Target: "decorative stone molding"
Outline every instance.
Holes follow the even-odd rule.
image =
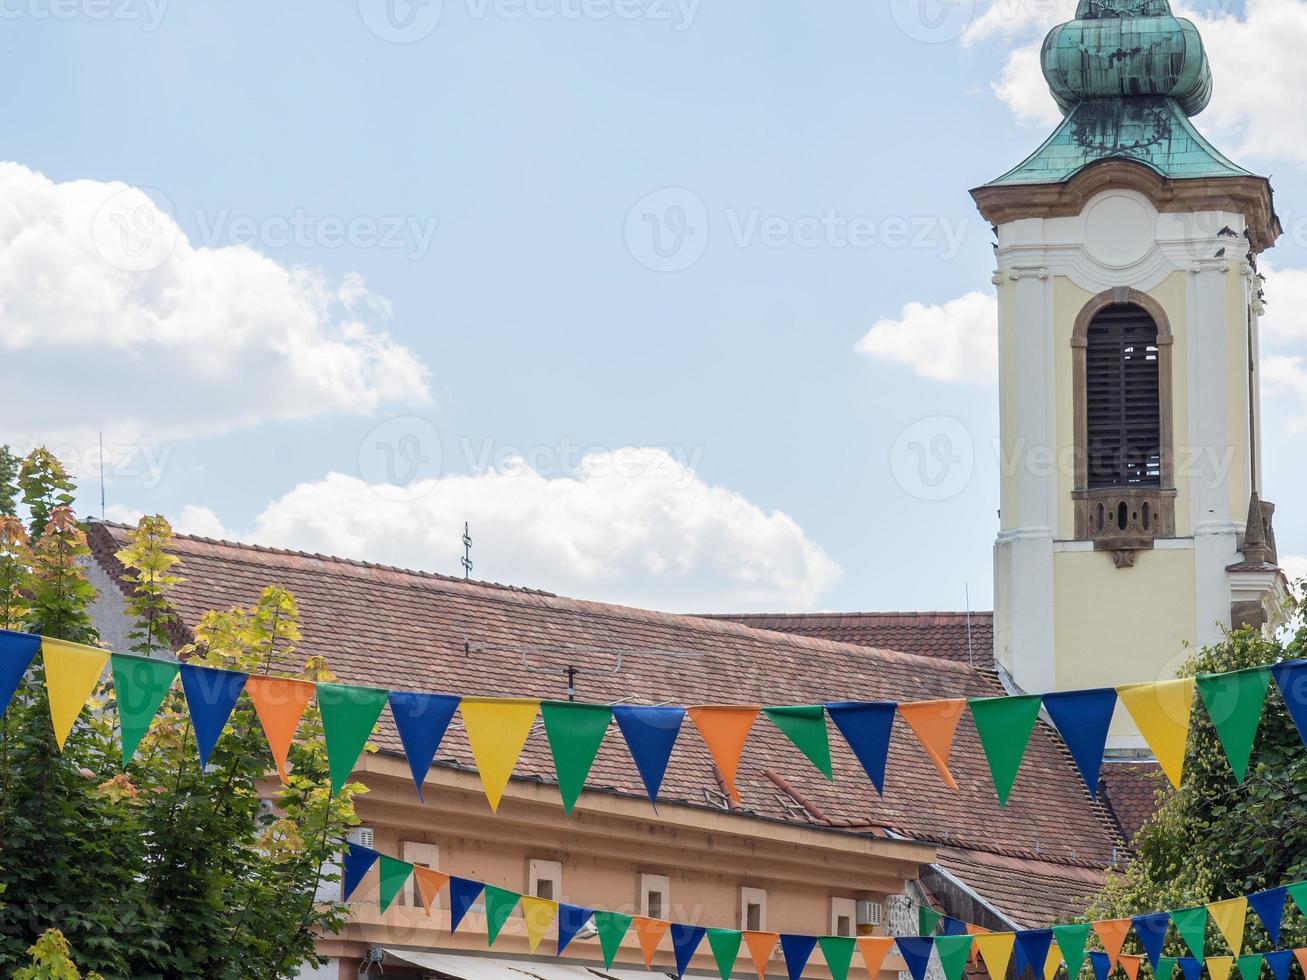
[[[1035,278],[1042,281],[1047,280],[1049,276],[1048,269],[1043,266],[1037,266],[1035,267],[1014,267],[1008,271],[1008,279],[1011,281],[1018,281],[1025,278]]]

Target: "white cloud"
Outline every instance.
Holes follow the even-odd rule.
[[[176,533],[222,539],[228,536],[226,531],[218,517],[210,508],[194,505],[186,505],[174,519],[170,519],[170,523]],[[105,519],[127,524],[136,524],[143,515],[145,511],[120,505],[108,505],[105,510]]]
[[[1260,333],[1263,343],[1277,345],[1307,339],[1307,319],[1303,316],[1307,308],[1307,269],[1277,269],[1269,262],[1263,259],[1259,262],[1261,271],[1267,278],[1265,289],[1267,304],[1265,313],[1260,319]]]
[[[369,292],[356,275],[333,283],[317,270],[286,267],[245,246],[194,247],[167,211],[143,191],[118,182],[79,180],[59,183],[16,163],[0,163],[0,351],[6,395],[5,434],[7,440],[92,443],[96,429],[104,429],[107,441],[164,440],[231,431],[269,420],[306,418],[330,412],[370,413],[387,402],[416,402],[428,399],[427,369],[419,358],[375,325],[390,316],[387,303]]]
[[[971,292],[940,305],[928,305],[913,301],[904,306],[898,319],[884,318],[876,322],[856,346],[857,351],[882,361],[907,365],[919,375],[933,380],[990,384],[997,380],[997,302],[991,293]]]
[[[812,609],[842,571],[784,512],[767,512],[735,492],[706,483],[664,449],[628,448],[585,455],[575,475],[548,479],[520,461],[473,476],[450,476],[416,482],[400,490],[339,473],[298,485],[266,507],[247,534],[222,529],[213,512],[197,508],[191,519],[208,535],[447,573],[458,569],[464,520],[471,523],[475,577],[634,605],[686,611]]]

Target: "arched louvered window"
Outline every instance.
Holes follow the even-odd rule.
[[[1161,486],[1162,452],[1158,333],[1157,325],[1145,310],[1131,303],[1107,306],[1094,316],[1086,333],[1085,394],[1088,489]]]

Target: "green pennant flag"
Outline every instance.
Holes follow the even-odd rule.
[[[1208,911],[1204,905],[1194,908],[1170,911],[1171,919],[1181,937],[1198,961],[1203,962],[1205,955],[1205,939]]]
[[[742,939],[742,934],[739,930],[719,928],[708,928],[706,934],[721,980],[730,980],[738,954]]]
[[[920,934],[922,937],[931,936],[942,919],[942,913],[936,911],[926,906],[918,906],[918,917]]]
[[[411,874],[413,869],[412,864],[389,857],[385,855],[379,855],[379,909],[383,913],[387,910],[406,882]]]
[[[1266,694],[1271,678],[1269,668],[1252,668],[1221,674],[1199,674],[1196,683],[1207,712],[1212,721],[1228,761],[1238,781],[1242,783],[1246,775],[1253,746],[1261,718]]]
[[[1287,891],[1303,915],[1307,917],[1307,882],[1300,882],[1287,887]]]
[[[972,935],[938,936],[933,943],[938,956],[940,964],[947,980],[962,980],[972,944]]]
[[[594,911],[593,920],[600,941],[606,970],[611,968],[613,963],[632,921],[632,916],[609,911]]]
[[[1078,976],[1083,965],[1086,940],[1092,925],[1088,923],[1083,924],[1069,924],[1052,927],[1053,935],[1067,968],[1068,977],[1072,980]]]
[[[542,703],[541,708],[545,730],[553,759],[565,812],[570,814],[583,787],[612,718],[610,706],[575,702],[546,701]]]
[[[1001,806],[1005,807],[1043,701],[1039,695],[1022,696],[969,699],[968,704],[988,762],[995,789]]]
[[[831,761],[825,712],[821,705],[805,706],[782,706],[764,707],[763,712],[780,731],[829,779],[834,779]]]
[[[114,689],[121,732],[122,766],[127,766],[179,672],[178,664],[174,661],[140,656],[113,654],[111,658]]]
[[[856,940],[850,937],[830,936],[822,936],[817,940],[833,980],[847,980],[848,973],[853,953],[856,947]]]
[[[517,905],[521,897],[519,893],[489,885],[484,889],[484,899],[487,928],[488,945],[493,946],[504,924]]]
[[[327,752],[332,796],[338,794],[348,780],[381,712],[388,700],[389,692],[385,690],[319,682],[316,686],[317,701],[321,713],[325,746]]]
[[[1178,961],[1176,957],[1161,956],[1158,960],[1156,975],[1157,980],[1170,980]]]
[[[1263,961],[1262,954],[1240,955],[1237,960],[1238,969],[1242,980],[1259,980]]]

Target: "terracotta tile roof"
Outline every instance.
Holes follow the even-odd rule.
[[[1086,900],[1102,887],[1106,871],[1102,869],[1025,858],[1019,859],[972,850],[940,848],[937,861],[990,905],[1001,910],[1020,927],[1034,928],[1069,918],[1083,911]]]
[[[741,614],[711,615],[707,617],[740,623],[750,627],[938,658],[987,667],[993,663],[993,613],[989,612],[865,612],[859,613],[765,614]]]
[[[322,655],[342,680],[359,684],[486,695],[564,697],[566,666],[578,666],[578,697],[596,702],[662,703],[755,702],[801,704],[853,698],[918,700],[1002,694],[995,675],[954,662],[759,630],[728,622],[628,608],[324,557],[179,536],[173,547],[183,581],[172,597],[184,624],[194,624],[203,611],[252,604],[269,583],[287,587],[298,599],[304,635],[297,656]],[[1037,727],[1008,807],[998,807],[975,729],[966,717],[959,727],[951,761],[962,791],[949,792],[903,722],[896,720],[883,801],[836,733],[830,738],[837,778],[828,783],[777,730],[761,718],[750,737],[737,779],[746,813],[863,833],[888,834],[1044,863],[1100,869],[1112,860],[1118,837],[1105,809],[1092,803],[1058,738],[1044,724]],[[688,720],[672,756],[661,798],[707,807],[720,787],[714,767]],[[589,782],[598,789],[643,796],[639,778],[615,730],[602,746]],[[528,739],[517,777],[553,781],[553,767],[542,729]],[[89,533],[95,557],[113,574],[125,528],[96,524]],[[463,732],[452,726],[438,754],[441,765],[472,765]],[[384,752],[401,748],[386,712],[375,738]]]
[[[1170,793],[1170,788],[1156,762],[1109,762],[1104,765],[1100,778],[1100,793],[1122,836],[1128,842],[1133,843],[1135,836]]]

